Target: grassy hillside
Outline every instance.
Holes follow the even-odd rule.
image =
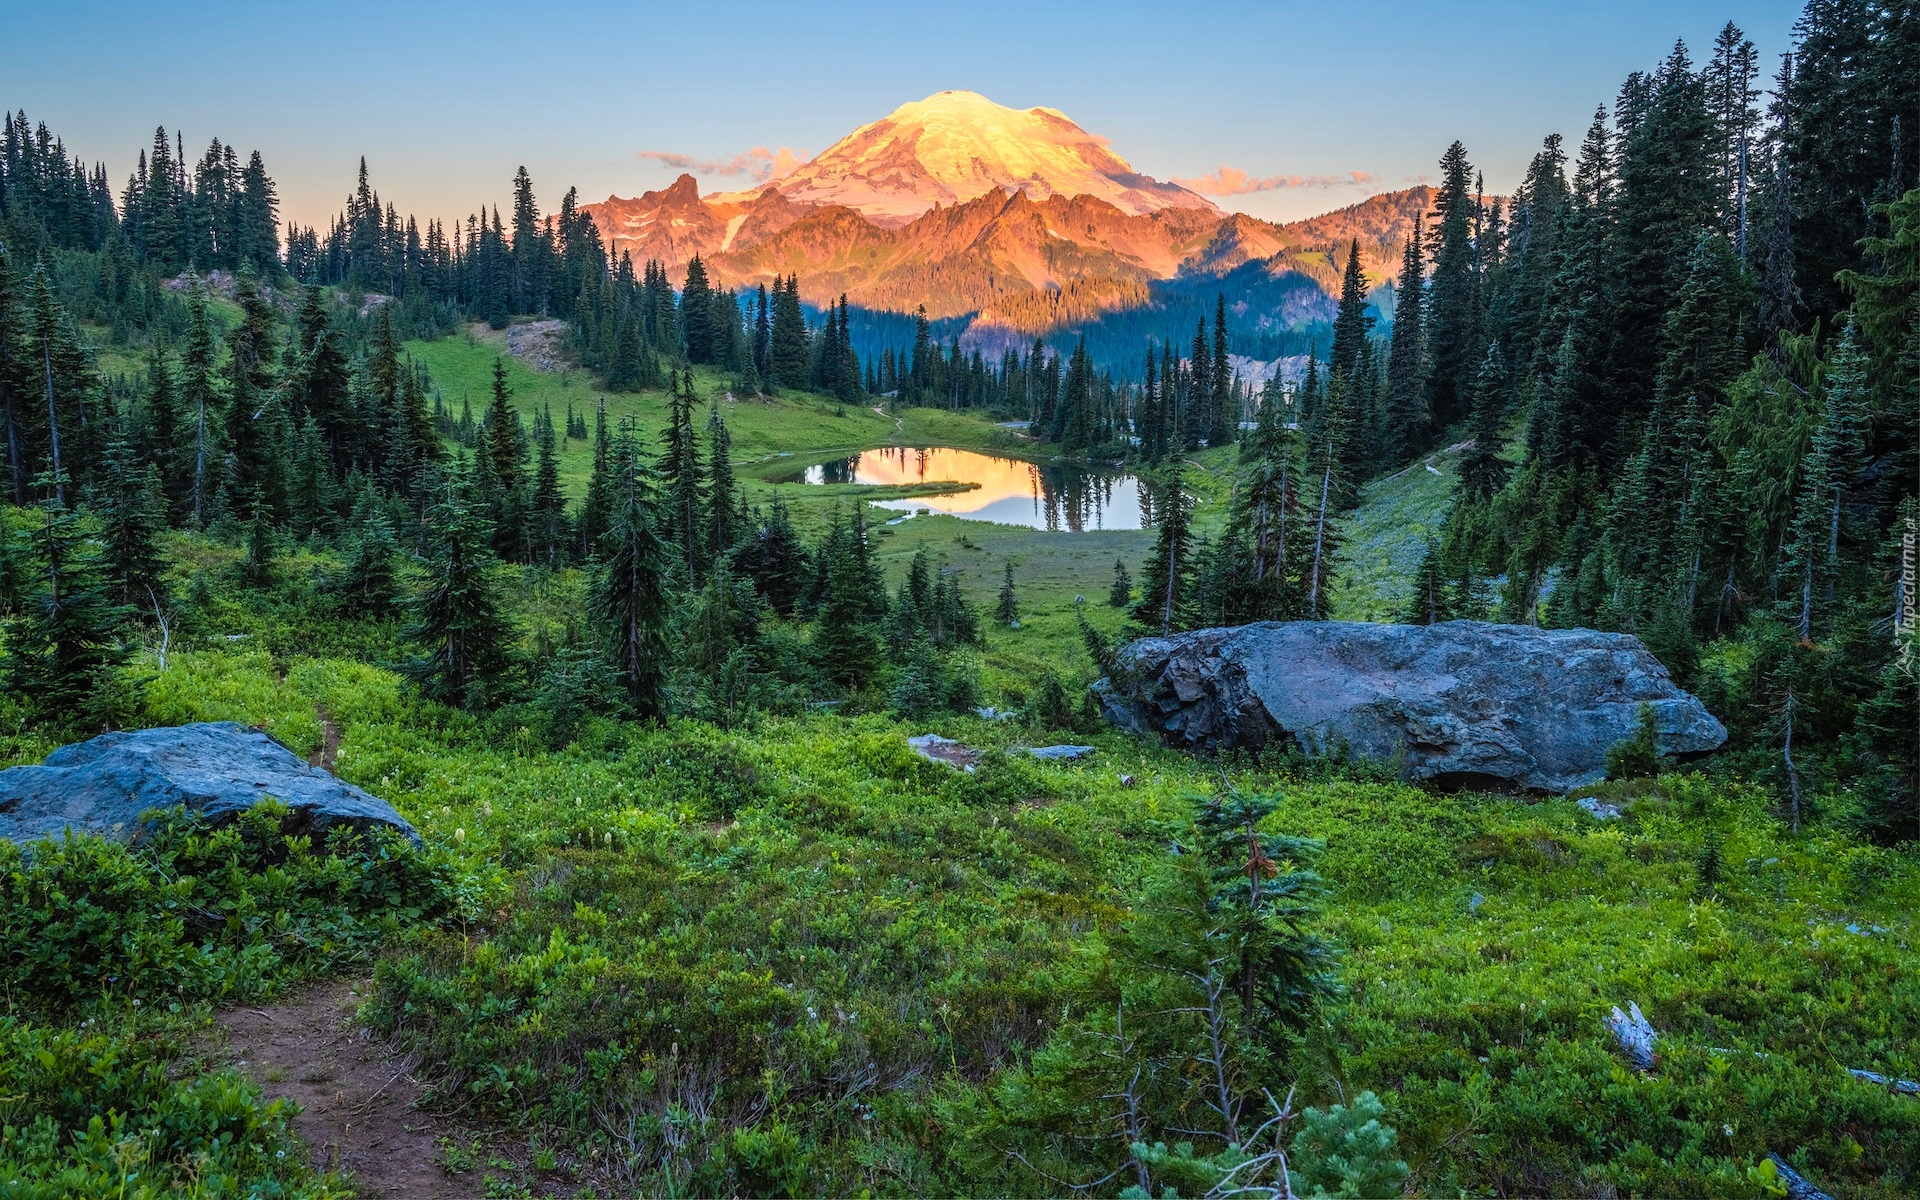
[[[475,715],[427,703],[396,668],[413,652],[399,620],[344,620],[325,594],[339,554],[309,545],[283,551],[265,583],[243,583],[241,547],[193,533],[166,542],[176,614],[164,649],[152,638],[120,679],[117,721],[128,726],[220,719],[254,724],[396,806],[424,842],[284,839],[272,812],[217,833],[172,820],[136,850],[87,838],[0,850],[0,1172],[8,1195],[348,1196],[356,1183],[310,1160],[270,1075],[237,1063],[216,1032],[216,1013],[273,1004],[316,977],[353,982],[361,1020],[418,1082],[449,1189],[486,1195],[1022,1195],[1118,1192],[1131,1156],[1123,1102],[1142,1071],[1157,1089],[1138,1113],[1157,1192],[1205,1193],[1212,1125],[1193,1015],[1140,975],[1199,842],[1196,814],[1218,796],[1270,796],[1260,835],[1302,837],[1275,874],[1311,862],[1324,883],[1297,918],[1332,951],[1328,994],[1300,1026],[1237,1061],[1237,1087],[1293,1096],[1298,1194],[1339,1194],[1338,1163],[1405,1161],[1405,1194],[1779,1196],[1774,1152],[1836,1196],[1910,1196],[1920,1161],[1920,1103],[1848,1071],[1920,1078],[1920,982],[1913,955],[1920,863],[1841,833],[1838,796],[1814,797],[1798,833],[1778,819],[1779,798],[1736,777],[1667,774],[1548,798],[1426,792],[1359,769],[1281,755],[1189,758],[1074,717],[1063,727],[954,714],[899,720],[881,683],[816,707],[809,692],[726,728],[684,719],[650,729],[611,718],[589,690],[528,673],[497,710]],[[896,586],[919,550],[945,562],[984,613],[1012,563],[1021,617],[955,654],[978,671],[978,702],[1027,711],[1050,672],[1076,697],[1094,673],[1074,613],[1111,635],[1123,621],[1105,599],[1115,556],[1136,570],[1152,531],[1052,533],[930,515],[873,527],[876,558]],[[751,497],[783,490],[804,530],[875,489],[768,483],[797,465],[877,444],[949,445],[1016,454],[1032,445],[978,417],[926,410],[884,414],[800,395],[723,402]],[[1452,486],[1451,456],[1370,484],[1344,531],[1336,614],[1391,616]],[[502,567],[502,596],[528,663],[589,646],[583,573]],[[411,346],[447,400],[481,407],[499,344],[481,333]],[[505,359],[518,405],[591,408],[588,377]],[[0,694],[0,766],[40,761],[58,738]],[[1659,1031],[1655,1068],[1635,1070],[1603,1022],[1632,1003]],[[1194,456],[1199,528],[1218,530],[1234,451]],[[917,757],[905,739],[933,731],[983,752],[971,773]],[[1338,1145],[1313,1140],[1373,1094],[1392,1133],[1351,1120]],[[609,410],[659,430],[662,396],[609,396]],[[1097,748],[1080,764],[1034,761],[1024,748],[1070,741]],[[801,655],[817,630],[772,621],[767,645]],[[564,474],[577,496],[590,458],[572,442]],[[1623,810],[1603,822],[1576,803],[1591,795]]]
[[[1340,994],[1290,1054],[1275,1083],[1318,1105],[1369,1089],[1383,1097],[1416,1193],[1768,1195],[1758,1161],[1777,1150],[1838,1195],[1908,1195],[1920,1142],[1920,1105],[1845,1074],[1847,1067],[1920,1075],[1920,989],[1912,969],[1920,877],[1911,858],[1819,831],[1791,836],[1755,789],[1683,777],[1601,791],[1629,814],[1603,824],[1566,801],[1443,794],[1253,762],[1211,765],[1102,732],[1090,765],[993,759],[972,776],[916,758],[903,740],[923,728],[1009,751],[1063,734],[961,717],[903,726],[881,716],[772,719],[733,733],[681,722],[656,732],[606,727],[557,752],[503,725],[420,704],[391,673],[353,661],[208,648],[153,662],[139,720],[236,719],[270,728],[302,753],[319,746],[321,709],[342,728],[337,770],[398,806],[426,838],[424,915],[314,958],[269,923],[238,939],[255,947],[252,973],[143,962],[109,941],[86,970],[114,976],[54,1016],[15,995],[0,1041],[8,1098],[52,1096],[71,1068],[36,1056],[84,1014],[98,1027],[84,1061],[115,1052],[232,1094],[245,1151],[265,1155],[293,1194],[327,1195],[337,1185],[271,1158],[286,1133],[252,1088],[180,1039],[215,1004],[256,1001],[309,971],[376,970],[366,1018],[413,1053],[440,1106],[499,1131],[487,1173],[494,1193],[1038,1194],[1064,1190],[1009,1156],[1034,1144],[1021,1096],[1041,1084],[1029,1061],[1094,994],[1086,974],[1164,856],[1166,821],[1222,785],[1279,795],[1270,829],[1320,838],[1329,896],[1317,928],[1341,947]],[[0,847],[12,880],[5,929],[10,948],[43,941],[64,917],[21,903],[54,869]],[[1661,1032],[1659,1069],[1642,1075],[1622,1064],[1601,1019],[1631,999]],[[106,1147],[61,1149],[10,1133],[0,1166],[38,1178],[50,1161],[113,1163]],[[1073,1153],[1090,1179],[1125,1159],[1119,1143],[1094,1141]],[[145,855],[102,849],[120,873],[145,870]],[[1022,654],[1020,634],[994,634],[988,656]],[[173,1133],[149,1145],[185,1154]]]
[[[1411,599],[1413,581],[1430,538],[1437,539],[1447,519],[1456,482],[1457,451],[1441,450],[1389,476],[1364,484],[1360,504],[1341,524],[1342,542],[1337,556],[1331,598],[1331,615],[1337,620],[1398,621]]]
[[[736,461],[750,475],[755,460],[781,455],[828,457],[829,453],[892,444],[1016,450],[1027,442],[977,416],[932,409],[916,409],[884,414],[814,393],[785,393],[775,397],[733,398],[724,375],[697,367],[695,390],[702,400],[717,400],[729,425]],[[551,410],[560,429],[569,406],[587,416],[590,431],[599,400],[605,399],[611,426],[631,415],[650,438],[665,428],[667,403],[664,391],[612,394],[600,388],[590,374],[574,366],[542,371],[507,352],[505,333],[479,324],[452,338],[406,344],[407,352],[427,366],[442,400],[457,418],[466,404],[479,421],[491,397],[493,365],[497,359],[505,365],[514,403],[528,422],[544,407]],[[562,481],[572,500],[584,495],[591,468],[591,441],[565,440],[559,445]]]

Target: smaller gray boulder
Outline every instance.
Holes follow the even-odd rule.
[[[284,832],[321,838],[341,824],[363,831],[382,826],[397,829],[419,845],[415,830],[386,802],[307,763],[268,734],[234,722],[216,722],[111,733],[57,749],[39,766],[22,766],[0,771],[0,836],[22,843],[72,830],[130,843],[147,830],[147,812],[182,807],[218,825],[270,796],[291,809]]]
[[[1077,761],[1095,754],[1095,747],[1084,745],[1052,745],[1050,746],[1028,748],[1027,753],[1033,757],[1044,760],[1057,761]]]

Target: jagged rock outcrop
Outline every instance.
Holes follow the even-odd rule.
[[[1508,785],[1557,793],[1603,779],[1608,749],[1634,734],[1641,704],[1654,706],[1661,753],[1682,756],[1712,751],[1725,741],[1725,729],[1696,698],[1681,690],[1639,640],[1629,635],[1456,621],[1427,626],[1326,622],[1263,623],[1137,640],[1119,651],[1111,674],[1096,685],[1109,720],[1138,732],[1158,734],[1175,747],[1200,750],[1263,746],[1287,738],[1309,753],[1341,755],[1395,766],[1403,778],[1457,785]]]
[[[386,802],[307,763],[266,733],[230,721],[110,733],[55,750],[38,766],[22,766],[0,771],[0,836],[22,843],[71,829],[126,842],[136,841],[146,828],[143,813],[183,806],[217,824],[272,796],[291,810],[283,828],[287,834],[321,837],[340,824],[364,830],[386,825],[419,842],[413,827]]]

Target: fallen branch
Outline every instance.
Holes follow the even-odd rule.
[[[1779,1178],[1786,1186],[1788,1200],[1834,1200],[1831,1196],[1821,1190],[1787,1164],[1781,1157],[1769,1151],[1767,1159],[1772,1162]]]
[[[1849,1068],[1848,1073],[1856,1078],[1887,1087],[1896,1094],[1920,1096],[1920,1081],[1900,1079],[1864,1069]]]

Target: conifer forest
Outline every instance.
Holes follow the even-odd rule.
[[[1493,183],[1462,140],[1431,146],[1425,181],[1301,223],[1262,222],[1138,173],[1053,109],[1031,179],[956,195],[938,168],[862,142],[917,120],[924,145],[998,105],[943,92],[742,193],[674,188],[603,204],[521,167],[461,218],[402,213],[364,157],[326,222],[296,224],[269,145],[197,144],[163,124],[142,145],[78,145],[13,94],[0,139],[0,772],[0,1197],[467,1196],[1907,1197],[1920,1192],[1920,695],[1914,610],[1920,514],[1920,10],[1900,0],[1809,0],[1768,62],[1735,24],[1627,74],[1581,128],[1543,129],[1522,176]],[[1392,664],[1447,713],[1358,706],[1350,724],[1292,725],[1269,696],[1293,675],[1327,712],[1369,667],[1245,662],[1218,648],[1253,625],[1406,644],[1608,645],[1605,661],[1555,649],[1545,670],[1645,693],[1603,737],[1549,674],[1470,696],[1464,649]],[[1552,787],[1532,738],[1579,738],[1591,761]],[[247,740],[263,757],[182,764],[199,736]],[[1527,703],[1564,703],[1543,730],[1514,715]]]

